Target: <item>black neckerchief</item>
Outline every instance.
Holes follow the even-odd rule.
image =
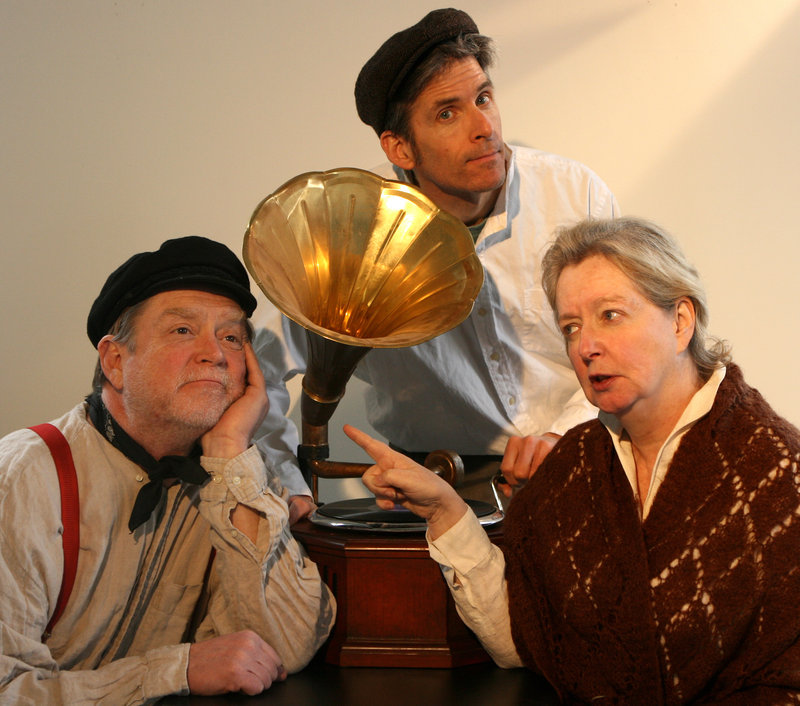
[[[109,442],[129,459],[146,471],[150,480],[139,491],[132,510],[128,525],[131,532],[147,520],[159,502],[164,491],[163,480],[177,478],[187,483],[202,484],[209,476],[198,461],[202,451],[197,444],[189,456],[167,455],[156,461],[150,454],[128,435],[110,414],[102,401],[100,392],[95,392],[86,398],[89,416],[94,426]]]

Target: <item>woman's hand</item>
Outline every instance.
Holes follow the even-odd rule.
[[[362,475],[362,479],[367,488],[375,494],[377,506],[388,510],[398,503],[427,521],[429,536],[434,540],[455,524],[468,509],[467,504],[445,480],[383,443],[350,425],[345,425],[344,432],[369,455],[376,463]]]

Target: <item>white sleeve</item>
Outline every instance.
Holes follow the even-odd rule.
[[[492,543],[473,512],[469,509],[456,524],[434,541],[429,541],[430,556],[439,564],[455,602],[457,610],[463,621],[475,634],[497,665],[506,668],[523,666],[515,647],[511,633],[504,557],[501,549]]]
[[[265,379],[269,405],[268,413],[254,436],[254,441],[269,466],[274,469],[284,488],[288,490],[290,495],[311,495],[311,491],[302,476],[297,460],[298,431],[294,423],[287,416],[291,401],[286,383],[293,377],[304,372],[304,359],[296,360],[304,352],[291,341],[287,341],[282,330],[282,316],[273,308],[274,316],[261,317],[264,326],[257,329],[253,341],[253,346]]]
[[[142,656],[122,658],[92,670],[61,670],[39,666],[28,652],[25,657],[11,655],[23,644],[16,640],[22,636],[2,624],[0,628],[3,634],[3,653],[0,657],[0,677],[3,681],[0,691],[0,703],[17,704],[124,704],[128,706],[149,703],[170,694],[188,694],[187,670],[190,644],[180,644],[150,650]],[[33,651],[48,652],[46,646],[39,644]]]

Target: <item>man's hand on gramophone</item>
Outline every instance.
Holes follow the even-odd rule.
[[[540,436],[531,435],[523,437],[513,436],[509,438],[501,464],[500,469],[506,482],[500,486],[506,497],[510,497],[515,489],[524,485],[535,472],[541,463],[560,438],[557,434],[547,433]]]
[[[310,496],[302,495],[291,495],[288,500],[290,525],[294,525],[299,520],[310,515],[317,507]]]
[[[344,432],[371,456],[376,463],[362,475],[362,479],[367,488],[374,493],[379,507],[390,509],[397,503],[427,520],[430,538],[434,540],[457,522],[468,509],[466,503],[447,482],[431,471],[421,466],[402,454],[350,425],[345,425]]]

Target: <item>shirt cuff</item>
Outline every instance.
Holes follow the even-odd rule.
[[[249,447],[246,451],[231,459],[201,456],[201,464],[211,477],[211,481],[204,489],[208,499],[224,499],[228,490],[239,503],[250,503],[264,493],[268,480],[268,475],[262,457],[254,445]]]
[[[189,695],[188,674],[188,668],[190,644],[185,644],[167,646],[150,650],[145,655],[146,666],[142,681],[142,692],[145,699],[156,698],[171,694]]]
[[[441,565],[453,568],[457,574],[465,575],[488,556],[491,552],[492,543],[473,511],[469,508],[456,523],[433,542],[428,538],[429,552],[432,559]]]

